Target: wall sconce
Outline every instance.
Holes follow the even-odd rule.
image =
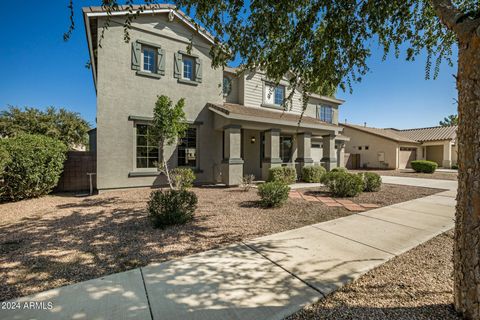
[[[255,136],[252,136],[250,140],[252,145],[253,144],[254,144],[256,140]]]

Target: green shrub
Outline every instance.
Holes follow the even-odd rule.
[[[327,186],[331,194],[336,197],[353,197],[358,195],[362,192],[364,187],[364,183],[362,177],[357,174],[350,173],[344,172],[329,172],[322,176],[322,183]]]
[[[317,183],[321,181],[321,177],[326,173],[326,169],[324,167],[320,166],[306,166],[302,168],[302,180],[309,183]]]
[[[363,187],[363,191],[368,192],[376,192],[380,190],[382,184],[382,180],[379,174],[371,172],[366,172],[364,173],[359,173],[363,180],[364,185]]]
[[[171,178],[174,185],[177,189],[186,189],[191,188],[196,177],[192,169],[190,168],[174,168],[170,173]]]
[[[198,201],[197,197],[195,193],[184,189],[178,190],[165,190],[167,191],[158,190],[151,193],[148,203],[148,211],[151,222],[155,228],[163,228],[170,225],[183,224],[189,221],[193,218]]]
[[[15,137],[2,139],[0,141],[0,145],[5,149],[9,156],[4,167],[3,178],[4,181],[0,191],[2,201],[15,201],[23,199],[41,196],[49,193],[57,184],[61,174],[66,156],[67,147],[59,140],[45,136],[37,135],[22,134]]]
[[[427,173],[433,173],[437,169],[438,165],[436,162],[424,160],[414,160],[416,161],[412,161],[411,164],[412,169],[416,171],[416,172]]]
[[[286,184],[292,184],[296,182],[297,178],[297,176],[295,168],[291,166],[283,166],[281,167],[276,167],[269,169],[269,173],[268,180],[269,182],[278,181],[283,182]]]
[[[344,167],[336,167],[332,169],[331,168],[330,172],[345,172],[345,173],[349,171]]]
[[[287,201],[290,189],[288,185],[283,182],[279,181],[274,181],[272,182],[267,182],[262,184],[258,186],[258,194],[261,198],[261,205],[264,207],[278,207],[282,205]]]
[[[0,178],[1,180],[4,171],[7,164],[10,160],[10,156],[3,144],[0,144]]]
[[[451,166],[451,170],[452,169],[458,170],[458,164],[455,164]]]

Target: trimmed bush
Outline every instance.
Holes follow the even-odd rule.
[[[322,176],[322,183],[327,186],[331,194],[336,197],[354,197],[358,195],[363,191],[364,185],[363,179],[360,175],[351,173],[343,172],[329,172]]]
[[[309,183],[317,183],[321,181],[321,177],[326,173],[326,169],[324,167],[320,166],[304,166],[302,169],[302,180]]]
[[[416,160],[411,162],[411,168],[417,172],[426,173],[434,173],[438,166],[436,162],[424,160]]]
[[[364,173],[360,173],[358,174],[362,177],[364,184],[363,191],[368,192],[376,192],[380,190],[382,184],[382,180],[379,174],[371,172],[366,172]]]
[[[276,167],[269,169],[269,173],[268,180],[270,182],[277,181],[282,182],[286,184],[292,184],[296,182],[297,178],[297,174],[295,168],[292,166],[283,166],[281,167]]]
[[[160,190],[152,192],[148,203],[148,211],[151,222],[155,228],[164,228],[170,225],[183,224],[193,219],[194,213],[198,203],[198,199],[195,193],[184,189],[178,190],[168,190],[164,191]]]
[[[458,170],[458,164],[455,164],[451,166],[451,170],[452,169]]]
[[[258,194],[261,198],[261,205],[264,207],[279,207],[287,201],[290,189],[288,185],[283,182],[279,181],[275,181],[271,182],[267,182],[262,184],[258,186]]]
[[[330,172],[345,172],[345,173],[349,171],[344,167],[336,167],[332,169],[331,168]]]
[[[170,173],[172,181],[176,189],[186,189],[191,188],[196,177],[192,169],[190,168],[174,168]]]
[[[4,150],[8,153],[8,158],[4,166],[3,179],[3,185],[0,191],[1,201],[17,201],[23,199],[37,197],[47,194],[56,186],[60,177],[66,157],[67,147],[60,141],[56,139],[39,135],[22,134],[12,138],[1,139],[0,144]]]

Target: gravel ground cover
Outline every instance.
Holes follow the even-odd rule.
[[[453,308],[453,265],[452,261],[453,243],[453,230],[450,230],[372,270],[351,283],[316,303],[308,306],[286,319],[290,320],[313,319],[347,319],[416,320],[439,319],[446,320],[461,319],[455,312]]]
[[[432,179],[449,180],[457,180],[458,173],[454,172],[445,172],[437,171],[431,174],[427,173],[418,173],[409,171],[401,170],[368,170],[368,172],[373,172],[386,176],[396,176],[403,177],[422,178]],[[367,172],[366,170],[348,170],[354,172]]]
[[[258,197],[255,190],[245,192],[239,189],[193,188],[199,198],[199,204],[194,221],[182,226],[177,226],[164,229],[152,229],[146,211],[146,203],[152,189],[142,188],[104,193],[90,197],[79,198],[69,194],[55,195],[13,203],[0,204],[0,297],[1,301],[109,274],[123,271],[155,262],[160,262],[215,248],[227,244],[333,219],[353,214],[344,208],[330,207],[318,202],[313,203],[298,199],[290,199],[284,207],[276,209],[261,209],[258,204]],[[383,206],[429,195],[441,190],[384,184],[380,192],[363,194],[352,200],[356,202],[375,203]],[[327,194],[324,190],[312,189],[306,191]]]

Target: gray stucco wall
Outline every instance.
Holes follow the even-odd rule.
[[[131,40],[135,41],[139,39],[160,45],[166,51],[166,63],[165,76],[159,79],[136,75],[135,71],[131,69],[131,44],[124,43],[123,36],[122,18],[112,23],[107,31],[98,52],[97,95],[97,182],[98,190],[123,187],[148,186],[165,182],[162,176],[129,177],[129,173],[141,171],[135,168],[135,122],[129,120],[129,116],[137,116],[152,117],[154,105],[158,95],[166,94],[175,102],[182,97],[186,99],[185,112],[189,121],[200,123],[198,130],[197,160],[202,171],[196,175],[201,182],[214,181],[215,167],[220,165],[222,148],[222,132],[212,130],[213,114],[204,107],[207,102],[218,103],[223,102],[222,87],[222,69],[215,70],[211,68],[211,60],[209,56],[209,43],[176,19],[169,23],[165,15],[140,16],[134,22],[130,31]],[[188,43],[192,37],[194,42],[192,53],[198,55],[202,61],[203,69],[203,81],[197,86],[179,83],[173,75],[174,53],[180,50],[186,51]],[[166,150],[166,156],[172,166],[176,164],[176,151],[173,147]],[[101,33],[102,20],[100,20],[98,33]]]

